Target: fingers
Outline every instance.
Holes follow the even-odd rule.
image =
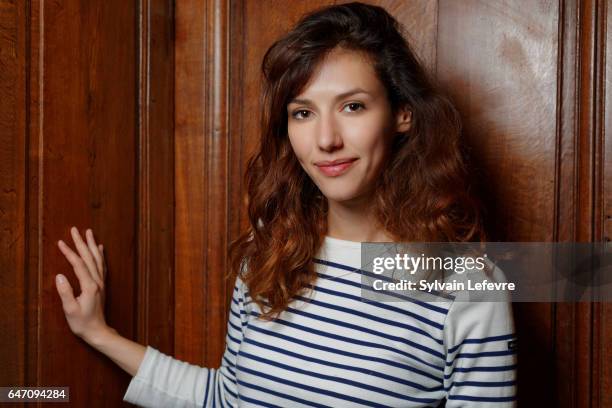
[[[98,247],[98,248],[102,262],[102,281],[105,282],[106,276],[106,265],[104,259],[103,245],[99,244]]]
[[[104,281],[103,270],[103,260],[99,248],[96,243],[91,229],[87,229],[86,234],[87,244],[91,253],[92,253],[97,267],[97,271],[99,275],[102,282]]]
[[[82,239],[78,230],[76,227],[71,227],[71,234],[75,244],[75,246],[86,266],[94,281],[102,287],[102,283],[100,273],[98,272],[98,268],[90,250],[86,243]]]
[[[63,310],[68,314],[72,314],[78,311],[79,305],[74,296],[73,290],[70,284],[64,275],[58,274],[56,277],[56,287],[62,302]]]
[[[82,258],[77,254],[66,244],[62,240],[58,241],[58,246],[66,258],[73,267],[79,281],[82,290],[89,290],[94,289],[97,285]]]

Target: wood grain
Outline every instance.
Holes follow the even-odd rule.
[[[176,270],[175,307],[175,356],[180,359],[203,363],[206,346],[205,326],[206,316],[204,293],[206,274],[204,270],[206,253],[205,226],[206,215],[205,176],[206,172],[205,157],[205,126],[203,112],[206,108],[208,102],[204,86],[206,71],[206,57],[204,51],[209,29],[206,24],[207,10],[205,2],[184,2],[176,3],[175,14],[175,146],[175,266]]]
[[[138,9],[139,13],[138,76],[138,139],[137,150],[138,216],[137,305],[137,338],[139,342],[150,345],[169,355],[174,354],[174,294],[175,271],[174,216],[174,55],[174,10],[171,4],[163,0],[142,0]]]
[[[25,109],[27,84],[26,71],[27,55],[26,6],[17,2],[0,2],[0,9],[0,188],[0,334],[0,384],[23,385],[27,383],[27,367],[26,352],[28,336],[27,306],[26,299],[28,281],[23,272],[26,268],[27,258],[27,217],[26,213],[27,181],[27,118]]]
[[[603,211],[601,219],[603,240],[609,243],[612,239],[612,6],[608,0],[603,5],[601,17],[604,21],[603,26],[604,32],[601,38],[605,42],[601,58],[603,85],[602,83],[603,101],[602,109],[603,121],[603,153],[602,162],[604,167],[603,172]],[[599,393],[598,407],[612,407],[612,349],[610,345],[612,337],[612,303],[601,303],[600,308],[600,315],[598,331],[599,337],[594,345],[599,351],[598,355],[599,373],[598,382],[595,388]]]
[[[557,214],[555,222],[555,240],[563,242],[571,242],[576,240],[577,226],[576,227],[577,195],[576,188],[579,182],[576,166],[577,144],[576,129],[578,121],[577,113],[578,95],[577,79],[579,75],[578,64],[579,37],[577,28],[580,14],[578,4],[572,1],[561,2],[559,33],[560,41],[558,65],[562,67],[558,78],[559,94],[556,101],[558,106],[557,145],[557,190],[555,210]],[[555,353],[554,364],[555,371],[559,373],[555,375],[555,389],[557,390],[555,404],[564,404],[574,407],[576,391],[575,357],[577,352],[575,343],[576,331],[576,313],[575,304],[567,303],[558,303],[552,307],[554,323],[552,344],[548,347]]]
[[[244,176],[245,163],[258,144],[261,84],[260,62],[267,48],[306,12],[339,1],[221,0],[68,1],[62,2],[0,0],[0,383],[7,385],[70,385],[72,406],[82,406],[93,400],[103,405],[119,406],[130,377],[69,332],[55,288],[54,274],[65,273],[78,293],[75,276],[54,243],[60,238],[70,242],[69,227],[92,228],[105,249],[109,270],[106,320],[122,334],[191,363],[217,368],[223,349],[232,282],[226,280],[228,244],[246,227]],[[493,240],[582,242],[612,240],[612,62],[612,12],[608,0],[546,0],[534,2],[454,0],[366,0],[386,8],[402,23],[411,45],[456,104],[463,117],[465,138],[488,212],[487,223]],[[514,304],[519,339],[519,406],[612,407],[611,304]]]
[[[71,385],[71,403],[76,406],[87,405],[89,401],[98,401],[102,404],[119,401],[130,377],[104,356],[94,351],[69,331],[54,284],[54,274],[61,272],[67,275],[73,287],[78,288],[74,274],[55,243],[59,238],[71,243],[69,228],[75,224],[83,234],[86,228],[92,228],[97,238],[105,247],[109,270],[107,285],[107,322],[124,336],[134,337],[136,302],[134,297],[137,247],[135,224],[137,219],[136,139],[136,48],[135,37],[136,9],[133,4],[119,1],[101,2],[51,2],[31,3],[40,6],[40,48],[42,53],[39,73],[41,81],[39,154],[41,158],[38,202],[32,203],[40,208],[37,236],[40,244],[38,266],[29,270],[29,276],[39,279],[39,295],[29,300],[38,304],[38,336],[31,340],[38,342],[38,385]],[[96,380],[90,375],[97,372]]]

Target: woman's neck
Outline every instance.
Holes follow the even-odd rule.
[[[393,239],[379,226],[371,206],[371,202],[353,203],[346,205],[344,203],[328,202],[328,224],[327,235],[333,238],[358,242],[393,242]]]

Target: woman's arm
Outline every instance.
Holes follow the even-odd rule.
[[[511,304],[506,302],[474,302],[455,300],[447,316],[445,325],[446,365],[444,373],[444,386],[447,392],[447,408],[471,406],[479,403],[483,406],[508,407],[516,407],[516,370],[517,366],[516,343]]]
[[[104,284],[106,269],[104,262],[102,245],[96,245],[91,230],[86,231],[87,243],[82,240],[77,230],[73,228],[71,232],[78,254],[62,242],[58,242],[59,248],[73,267],[81,288],[81,294],[75,298],[72,287],[63,275],[57,275],[56,284],[70,329],[94,348],[107,356],[124,370],[133,376],[123,400],[145,407],[201,407],[234,406],[237,395],[235,372],[236,368],[236,355],[243,337],[243,329],[248,323],[248,314],[245,307],[245,296],[246,290],[241,280],[237,279],[232,299],[226,341],[226,348],[220,369],[212,369],[189,364],[166,355],[149,346],[145,347],[121,336],[113,329],[106,325],[104,317]]]
[[[243,282],[238,277],[233,293],[228,322],[225,349],[220,368],[205,368],[178,360],[166,355],[151,347],[147,347],[145,357],[136,374],[130,383],[123,400],[146,407],[234,407],[237,402],[236,359],[240,345],[243,339],[243,332],[248,323],[248,312],[246,306],[245,290]]]
[[[499,294],[495,301],[475,301],[466,291],[458,292],[446,318],[444,328],[444,342],[446,349],[446,363],[444,375],[444,386],[447,392],[446,408],[451,408],[477,405],[501,407],[516,407],[516,385],[517,353],[514,323],[509,294]],[[502,271],[494,266],[493,279],[499,282],[506,281]]]
[[[75,298],[72,287],[64,275],[56,275],[56,287],[59,294],[67,321],[71,330],[89,344],[107,356],[123,369],[133,376],[137,372],[145,354],[145,347],[121,336],[105,323],[104,310],[105,280],[107,271],[103,253],[103,246],[96,243],[91,230],[86,231],[86,243],[81,237],[77,229],[73,226],[71,233],[78,253],[74,252],[69,246],[62,241],[58,241],[58,247],[72,266],[78,279],[81,290],[81,294]]]
[[[144,358],[146,351],[146,347],[119,335],[114,329],[109,328],[108,331],[100,333],[97,337],[86,340],[90,345],[100,352],[104,354],[120,367],[132,376],[135,376]]]

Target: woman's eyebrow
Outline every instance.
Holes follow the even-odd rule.
[[[370,93],[365,90],[361,88],[355,88],[337,95],[334,99],[335,101],[340,100],[356,94],[363,93],[370,95],[372,95]],[[312,104],[312,100],[306,99],[294,98],[288,103],[291,104],[293,103],[298,104],[303,104],[307,105]]]

